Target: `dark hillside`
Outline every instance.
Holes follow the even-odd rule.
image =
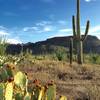
[[[9,44],[9,46],[7,48],[7,53],[14,54],[19,54],[21,51],[23,46],[23,50],[26,51],[27,49],[31,50],[33,54],[42,54],[55,52],[56,50],[60,48],[67,49],[69,48],[69,44],[70,36],[65,36],[67,37],[56,37],[48,39],[47,40],[34,43],[29,43],[21,45],[23,44],[19,44],[15,45],[13,44]],[[88,35],[88,36],[84,43],[84,52],[87,53],[96,53],[100,54],[100,40],[95,36]]]

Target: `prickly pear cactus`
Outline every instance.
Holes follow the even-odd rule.
[[[46,93],[47,97],[47,100],[56,100],[56,85],[54,84],[50,84],[52,85],[49,85]]]
[[[0,75],[0,78],[6,80],[7,81],[3,81],[7,83],[0,83],[0,100],[56,100],[56,86],[53,81],[49,81],[51,82],[46,85],[45,86],[41,84],[40,80],[35,79],[33,83],[35,84],[32,87],[30,83],[31,88],[30,86],[31,89],[29,89],[28,80],[27,74],[20,72],[22,71],[20,71],[16,73],[18,74],[14,75],[11,67],[3,66],[5,67],[1,68],[0,73],[1,74],[2,71],[2,76],[3,74],[2,78],[1,77]],[[66,97],[62,96],[61,98],[60,96],[60,100],[67,100]]]
[[[12,69],[8,68],[6,70],[9,77],[13,77],[13,74]]]
[[[20,90],[25,90],[26,88],[26,86],[27,78],[25,74],[19,71],[14,77],[14,81],[15,85],[16,85],[22,89]]]
[[[14,76],[14,65],[10,64],[3,64],[5,65],[1,67],[0,71],[0,75],[1,81],[5,82],[10,78]]]
[[[21,93],[16,93],[14,97],[15,97],[15,100],[23,100],[23,96],[24,97]]]
[[[24,98],[24,100],[31,100],[31,94],[30,94],[27,92]]]
[[[38,100],[38,99],[40,92],[41,87],[34,87],[32,98],[32,100]]]
[[[8,82],[6,86],[5,96],[5,100],[12,100],[13,98],[13,82]]]
[[[42,86],[39,92],[38,100],[42,100],[44,96],[45,93],[44,92],[45,88],[43,87]]]
[[[45,93],[45,87],[40,85],[35,87],[34,88],[32,96],[32,100],[46,100],[44,99]]]
[[[4,100],[4,96],[5,88],[5,83],[0,83],[0,100]]]
[[[66,96],[60,96],[60,100],[67,100]]]
[[[3,68],[1,68],[0,71],[0,80],[3,82],[7,81],[7,80],[9,77],[7,71]]]

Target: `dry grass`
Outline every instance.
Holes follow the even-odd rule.
[[[75,63],[74,62],[72,66],[68,66],[70,65],[66,62],[64,61],[44,60],[34,60],[30,62],[28,62],[24,61],[19,64],[19,69],[23,71],[27,72],[30,80],[39,79],[43,82],[46,82],[50,80],[54,80],[57,85],[57,88],[58,94],[63,94],[67,96],[68,98],[68,100],[100,100],[100,65],[90,64],[85,64],[82,66],[80,66]]]

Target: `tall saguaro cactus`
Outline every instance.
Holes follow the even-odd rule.
[[[76,41],[77,47],[77,58],[78,64],[82,64],[83,62],[83,43],[87,36],[89,30],[90,22],[88,19],[86,26],[85,35],[83,36],[81,35],[80,24],[80,0],[77,0],[77,13],[76,17],[74,16],[72,16],[73,32],[73,36],[75,41]]]

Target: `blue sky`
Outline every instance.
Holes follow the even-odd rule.
[[[11,43],[18,43],[35,42],[45,40],[48,38],[60,36],[67,36],[72,35],[72,15],[75,15],[76,13],[76,0],[0,0],[0,36],[5,36],[7,37],[7,41]],[[100,38],[100,15],[99,11],[100,7],[100,0],[81,0],[81,29],[83,34],[85,30],[86,21],[89,19],[91,23],[90,22],[91,27],[89,33],[89,34],[97,36]]]

